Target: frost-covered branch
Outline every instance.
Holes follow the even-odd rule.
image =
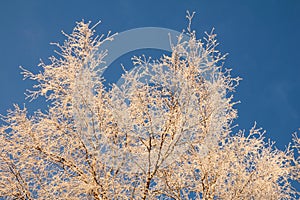
[[[63,33],[67,38],[63,45],[55,44],[58,48],[56,56],[50,57],[50,64],[40,63],[41,71],[36,74],[22,68],[24,77],[36,82],[32,90],[28,90],[27,97],[33,100],[43,95],[49,103],[49,108],[46,112],[38,110],[30,117],[25,108],[15,107],[2,117],[5,123],[0,129],[0,198],[7,199],[188,199],[294,199],[298,195],[291,185],[291,180],[299,180],[299,138],[295,134],[294,145],[283,151],[276,149],[273,143],[264,139],[264,132],[254,127],[248,134],[243,131],[236,133],[232,132],[233,122],[237,117],[237,111],[234,106],[232,93],[240,81],[238,77],[232,77],[229,69],[224,68],[225,54],[221,54],[217,49],[218,43],[214,31],[207,34],[203,41],[196,38],[196,34],[191,28],[191,20],[194,14],[188,14],[189,24],[187,30],[189,40],[184,40],[182,35],[178,37],[178,42],[172,45],[172,53],[154,61],[145,57],[133,57],[133,64],[136,70],[125,72],[122,77],[124,81],[122,85],[113,85],[109,91],[103,87],[103,78],[99,76],[99,65],[105,64],[106,51],[98,52],[101,43],[113,40],[113,35],[95,37],[93,27],[83,21],[78,23],[71,34]]]

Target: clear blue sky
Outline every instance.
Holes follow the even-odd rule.
[[[268,132],[266,136],[276,141],[278,147],[283,148],[291,139],[291,134],[300,128],[300,37],[300,0],[250,0],[246,1],[236,0],[153,0],[149,1],[143,0],[89,0],[83,1],[75,0],[69,1],[53,0],[49,1],[31,0],[0,0],[0,42],[1,46],[0,53],[0,113],[5,114],[6,110],[12,107],[12,103],[23,104],[25,88],[31,88],[32,83],[28,81],[22,81],[19,66],[35,71],[41,57],[44,61],[53,53],[54,47],[50,46],[50,42],[61,41],[65,38],[59,33],[62,29],[69,34],[77,21],[84,19],[96,22],[100,20],[104,22],[96,29],[98,34],[105,33],[109,30],[120,32],[133,28],[150,26],[168,28],[179,31],[186,27],[185,10],[196,11],[196,16],[193,22],[193,27],[197,32],[199,37],[203,37],[205,31],[209,31],[214,26],[220,43],[220,51],[230,53],[225,66],[233,69],[233,75],[240,75],[243,79],[235,94],[236,99],[242,102],[236,106],[239,112],[238,124],[241,129],[249,129],[255,121]],[[38,104],[31,104],[34,110]]]

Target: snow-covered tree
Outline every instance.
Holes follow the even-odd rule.
[[[236,133],[232,131],[233,121],[237,116],[237,112],[233,107],[232,94],[240,79],[231,77],[230,70],[223,68],[223,62],[226,56],[217,51],[216,33],[212,32],[202,40],[197,39],[194,31],[187,27],[188,40],[183,40],[183,35],[179,36],[177,44],[172,44],[172,53],[154,61],[141,57],[133,57],[133,63],[136,70],[123,72],[123,85],[113,85],[111,89],[105,89],[99,66],[105,62],[106,51],[99,52],[99,48],[103,43],[113,39],[113,35],[94,37],[94,27],[90,28],[90,23],[78,22],[72,34],[64,34],[67,38],[63,45],[58,44],[58,55],[50,58],[50,64],[40,63],[41,70],[37,75],[23,68],[23,77],[36,81],[32,91],[28,91],[27,96],[33,100],[43,95],[49,103],[47,111],[38,110],[30,117],[25,107],[14,106],[3,119],[6,123],[0,127],[0,199],[7,199],[232,199],[296,199],[297,191],[291,186],[291,179],[299,180],[299,159],[295,158],[292,147],[283,151],[276,149],[271,141],[266,141],[261,130],[254,128],[248,134],[243,131]],[[295,136],[295,143],[299,150],[299,139]]]

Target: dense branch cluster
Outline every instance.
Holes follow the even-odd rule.
[[[99,47],[102,43],[113,39],[113,35],[94,37],[94,29],[89,27],[90,23],[79,22],[71,34],[65,34],[67,38],[63,45],[56,44],[59,48],[58,56],[50,58],[50,64],[40,63],[41,73],[35,74],[23,69],[23,76],[37,82],[33,91],[28,91],[28,97],[34,99],[42,95],[50,102],[48,111],[36,111],[34,115],[28,117],[27,110],[16,105],[3,119],[7,123],[0,128],[0,197],[4,199],[226,199],[289,199],[296,198],[297,193],[291,185],[291,179],[299,180],[299,158],[295,158],[292,147],[299,150],[299,139],[295,135],[295,145],[283,151],[276,149],[271,142],[265,142],[262,130],[254,128],[247,135],[242,131],[236,134],[232,132],[232,122],[237,116],[230,94],[238,84],[239,78],[231,77],[230,70],[224,69],[222,63],[226,57],[216,50],[216,36],[212,31],[203,41],[197,39],[195,33],[188,27],[189,40],[183,40],[183,35],[179,36],[177,43],[172,45],[172,54],[163,56],[160,60],[152,61],[143,57],[133,57],[134,70],[124,72],[122,85],[114,85],[108,90],[104,88],[99,66],[103,64],[107,51],[99,52]]]

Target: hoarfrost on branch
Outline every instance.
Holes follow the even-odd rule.
[[[291,180],[299,180],[299,158],[295,158],[293,149],[299,149],[299,138],[295,135],[293,145],[284,151],[276,149],[271,142],[266,142],[261,129],[253,128],[247,135],[243,131],[232,133],[233,121],[237,116],[234,104],[232,94],[240,79],[231,77],[230,70],[224,68],[223,63],[226,57],[217,50],[216,34],[212,31],[202,40],[197,39],[189,24],[187,31],[190,40],[183,40],[181,34],[176,44],[172,44],[172,51],[170,55],[163,55],[161,59],[153,61],[144,57],[133,57],[133,63],[137,68],[122,75],[124,82],[121,86],[114,85],[108,91],[103,84],[103,78],[99,76],[99,65],[104,64],[107,51],[98,52],[99,46],[104,42],[113,40],[113,34],[94,38],[94,28],[83,21],[78,23],[71,34],[64,34],[67,38],[63,45],[58,44],[58,55],[50,58],[50,64],[40,63],[41,73],[34,74],[23,68],[23,77],[36,81],[33,90],[27,92],[27,97],[33,100],[43,95],[50,104],[48,111],[36,111],[34,115],[28,116],[26,108],[21,108],[17,105],[2,119],[7,123],[0,128],[0,197],[4,199],[205,199],[295,199],[297,194],[291,185]],[[189,21],[193,17],[188,15]]]

